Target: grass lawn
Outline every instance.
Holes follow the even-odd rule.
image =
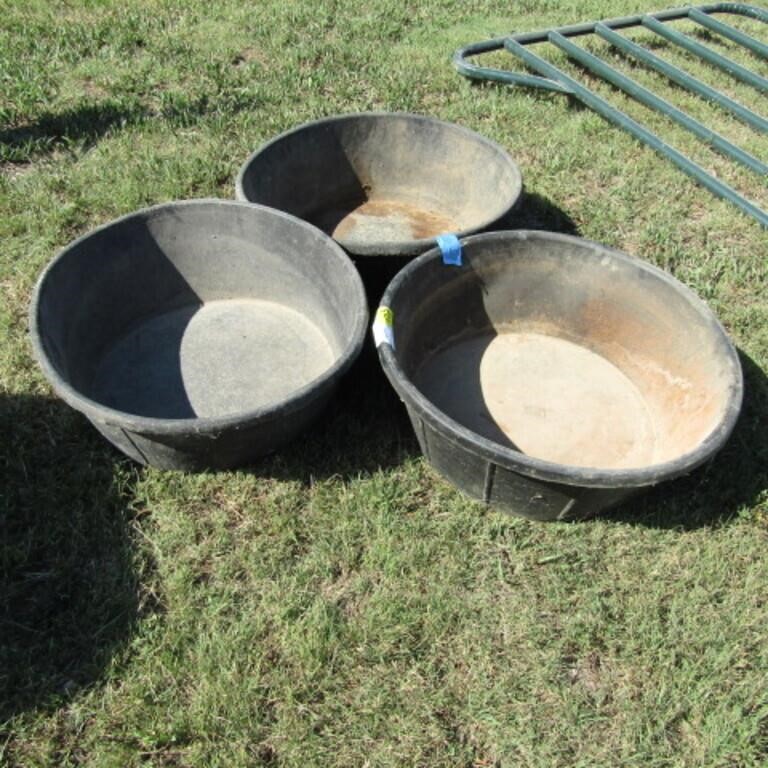
[[[500,34],[656,9],[626,0],[526,0],[518,3],[381,0],[354,3],[335,0],[217,0],[0,0],[0,726],[0,766],[426,766],[571,768],[599,766],[756,768],[768,765],[768,240],[767,232],[594,114],[557,94],[472,85],[453,71],[449,57],[458,46]],[[286,450],[242,471],[184,475],[138,467],[111,449],[85,420],[54,397],[32,359],[26,333],[26,310],[36,276],[57,250],[87,229],[147,204],[200,196],[232,197],[236,170],[250,152],[274,134],[323,115],[371,109],[415,111],[454,121],[500,142],[521,164],[528,194],[513,226],[559,229],[619,247],[668,270],[707,300],[740,348],[746,381],[744,411],[730,442],[712,464],[589,523],[540,525],[506,516],[467,499],[435,474],[420,455],[401,406],[377,371],[358,369],[317,427]],[[740,171],[659,117],[595,83],[599,90],[768,210],[768,187],[756,174]],[[596,41],[581,41],[768,162],[768,138],[641,71]],[[701,77],[768,117],[766,96],[701,64],[687,65]],[[768,62],[704,33],[706,43],[768,77]],[[647,33],[631,32],[673,62],[687,59]],[[768,41],[765,28],[738,20],[737,25]],[[491,55],[487,62],[510,66],[510,58]],[[551,55],[576,74],[576,65]]]

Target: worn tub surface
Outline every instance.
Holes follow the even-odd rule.
[[[236,182],[236,197],[282,209],[315,224],[337,240],[353,257],[413,256],[432,246],[435,236],[448,232],[466,234],[489,227],[515,207],[522,191],[522,178],[515,161],[497,144],[466,128],[425,116],[399,113],[361,113],[327,118],[299,126],[271,140],[251,156],[242,167]]]
[[[742,391],[741,369],[734,347],[710,310],[689,290],[667,274],[642,261],[589,241],[552,233],[516,231],[473,236],[464,240],[464,266],[446,266],[435,249],[402,269],[381,300],[393,312],[395,348],[384,342],[378,350],[385,371],[407,406],[425,454],[438,469],[468,493],[516,513],[540,519],[585,517],[626,497],[638,489],[683,474],[712,456],[728,437],[739,411]]]
[[[167,204],[140,211],[101,227],[66,247],[41,276],[31,307],[32,342],[44,371],[61,397],[86,415],[107,438],[135,460],[161,467],[188,469],[236,466],[282,446],[308,425],[327,400],[339,379],[361,350],[367,315],[363,285],[351,261],[335,242],[304,222],[279,211],[232,201],[204,200]]]

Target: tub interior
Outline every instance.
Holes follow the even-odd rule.
[[[75,244],[53,266],[42,286],[38,306],[38,328],[50,362],[72,388],[101,404],[132,415],[169,419],[231,416],[278,403],[328,371],[351,342],[354,329],[354,303],[347,294],[349,280],[340,252],[327,253],[329,242],[313,231],[268,220],[244,206],[191,206],[136,215],[94,233]]]
[[[486,243],[465,254],[465,267],[457,268],[431,262],[401,287],[394,310],[397,356],[408,377],[435,407],[474,433],[531,456],[564,465],[605,469],[634,469],[671,461],[695,449],[721,422],[735,377],[731,358],[724,353],[725,336],[702,305],[636,259],[612,256],[598,245],[524,239],[504,244]]]
[[[519,172],[495,147],[454,126],[403,115],[360,115],[314,124],[279,138],[256,156],[246,168],[241,181],[246,199],[283,209],[311,222],[352,249],[374,243],[400,243],[473,228],[503,213],[522,188]]]

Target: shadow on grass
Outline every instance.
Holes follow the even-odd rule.
[[[146,118],[146,111],[137,103],[124,104],[117,101],[107,101],[95,104],[84,104],[59,112],[44,112],[33,122],[17,127],[0,131],[0,150],[2,159],[11,162],[25,162],[40,154],[49,153],[73,143],[80,143],[86,148],[92,146],[103,136],[115,127],[121,128],[137,123]]]
[[[567,213],[546,198],[538,194],[525,191],[518,205],[508,214],[492,227],[493,230],[527,229],[552,231],[579,237],[580,233],[577,226]]]
[[[606,514],[603,518],[650,527],[687,530],[723,525],[737,515],[741,509],[754,503],[768,486],[768,377],[746,353],[739,351],[745,382],[744,403],[734,431],[726,445],[713,459],[686,477],[667,483],[663,483],[646,493]]]
[[[127,489],[119,487],[120,473],[116,473],[116,457],[80,416],[60,402],[43,396],[0,396],[0,427],[3,437],[0,460],[4,479],[0,491],[0,721],[29,708],[55,706],[79,689],[95,681],[128,638],[139,613],[138,584],[127,512]]]
[[[349,372],[342,381],[335,397],[323,414],[306,432],[273,456],[267,458],[252,467],[254,473],[279,479],[299,480],[308,484],[314,480],[335,477],[347,479],[397,467],[410,458],[421,454],[404,406],[399,400],[380,367],[376,351],[371,341],[367,338],[364,350]]]
[[[161,120],[175,127],[188,127],[211,115],[232,115],[259,107],[262,101],[254,95],[237,91],[214,99],[208,95],[192,96],[177,92],[164,93],[160,106],[150,107],[134,97],[129,99],[109,99],[96,103],[88,102],[57,112],[45,111],[33,121],[16,127],[0,130],[0,162],[24,163],[42,155],[75,145],[83,149],[91,148],[104,136],[111,132],[152,120]]]

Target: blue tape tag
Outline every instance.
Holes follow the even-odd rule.
[[[462,266],[462,247],[458,238],[453,234],[443,234],[436,238],[437,243],[442,253],[442,260],[444,264],[449,265]]]

